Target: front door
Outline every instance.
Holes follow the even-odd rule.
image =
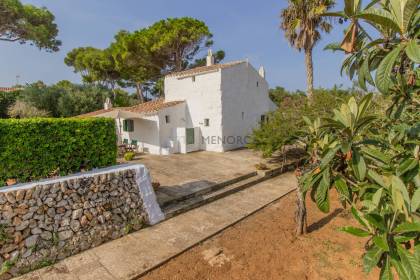
[[[194,145],[195,143],[195,129],[193,128],[187,128],[186,131],[186,144],[189,145]]]

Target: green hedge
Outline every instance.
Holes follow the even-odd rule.
[[[83,170],[108,166],[115,164],[117,154],[115,121],[111,119],[100,118],[84,119],[69,118],[65,119],[37,118],[33,119],[8,119],[0,120],[0,187],[4,185],[7,179],[17,179],[20,183],[52,176],[54,174],[65,175]]]

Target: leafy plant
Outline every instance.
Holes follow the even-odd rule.
[[[124,159],[127,161],[132,161],[134,159],[135,155],[135,153],[133,152],[126,152],[124,155]]]
[[[381,268],[380,279],[393,279],[393,269],[401,279],[420,279],[420,117],[419,75],[417,55],[420,51],[418,40],[418,26],[420,17],[418,1],[407,0],[373,1],[365,7],[358,0],[345,0],[345,11],[326,14],[350,20],[350,26],[340,47],[349,54],[343,65],[351,79],[356,75],[363,88],[366,82],[377,87],[382,94],[391,96],[392,102],[385,114],[378,110],[376,114],[370,114],[373,95],[366,95],[358,102],[354,97],[334,111],[333,117],[313,121],[307,120],[309,127],[303,140],[311,152],[307,172],[301,176],[299,191],[304,195],[309,194],[322,212],[330,211],[329,193],[332,188],[338,192],[341,202],[350,205],[352,214],[361,226],[357,227],[343,227],[342,231],[361,237],[369,237],[366,246],[366,252],[363,259],[365,272],[370,272],[376,265]],[[373,39],[361,23],[367,23],[375,28],[381,38]],[[372,72],[376,72],[376,79],[372,79]]]
[[[54,15],[45,8],[38,8],[29,4],[23,4],[18,0],[2,0],[0,3],[0,10],[1,14],[0,23],[0,41],[11,42],[18,42],[22,44],[29,42],[36,45],[37,47],[45,49],[49,51],[58,51],[62,41],[57,40],[58,31],[57,26],[54,21],[55,20]]]
[[[116,145],[115,122],[111,119],[40,119],[24,119],[20,120],[12,119],[0,120],[0,187],[9,178],[15,178],[21,182],[59,175],[63,175],[84,170],[112,165],[116,162]]]

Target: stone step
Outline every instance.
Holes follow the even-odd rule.
[[[260,175],[255,175],[244,180],[218,188],[209,192],[198,195],[196,195],[182,201],[178,201],[167,205],[162,209],[165,215],[166,219],[171,218],[175,216],[206,204],[222,198],[245,189],[255,185],[270,178],[269,177]]]
[[[168,206],[181,203],[195,197],[200,197],[206,194],[217,191],[226,187],[243,182],[258,175],[258,172],[252,172],[245,174],[241,175],[229,180],[224,181],[220,183],[212,184],[204,184],[201,186],[197,183],[191,183],[185,185],[185,191],[171,191],[172,187],[168,190],[159,189],[155,192],[157,192],[158,201],[161,208],[165,208]]]

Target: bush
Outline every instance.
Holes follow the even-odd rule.
[[[37,119],[8,119],[0,120],[0,186],[4,185],[7,179],[14,178],[21,182],[25,182],[54,175],[63,175],[84,170],[112,165],[116,163],[116,156],[117,150],[116,143],[115,122],[111,119],[56,119],[41,118]]]
[[[266,123],[262,124],[260,128],[254,130],[249,142],[248,147],[257,150],[262,151],[264,156],[271,156],[274,152],[278,150],[283,146],[292,143],[300,134],[305,124],[303,116],[314,117],[327,117],[331,115],[333,109],[343,102],[347,100],[353,95],[358,95],[358,92],[347,90],[341,90],[336,88],[329,90],[320,88],[314,91],[313,101],[309,102],[307,97],[300,92],[290,93],[281,88],[276,88],[270,92],[271,99],[279,106],[278,110],[270,114]]]
[[[22,101],[17,100],[14,104],[9,107],[8,111],[8,115],[13,118],[26,118],[43,117],[47,117],[49,116],[49,112],[42,110],[39,109],[32,105]]]
[[[135,153],[133,152],[128,152],[124,154],[124,158],[126,161],[130,161],[133,160],[134,156],[135,158]]]

